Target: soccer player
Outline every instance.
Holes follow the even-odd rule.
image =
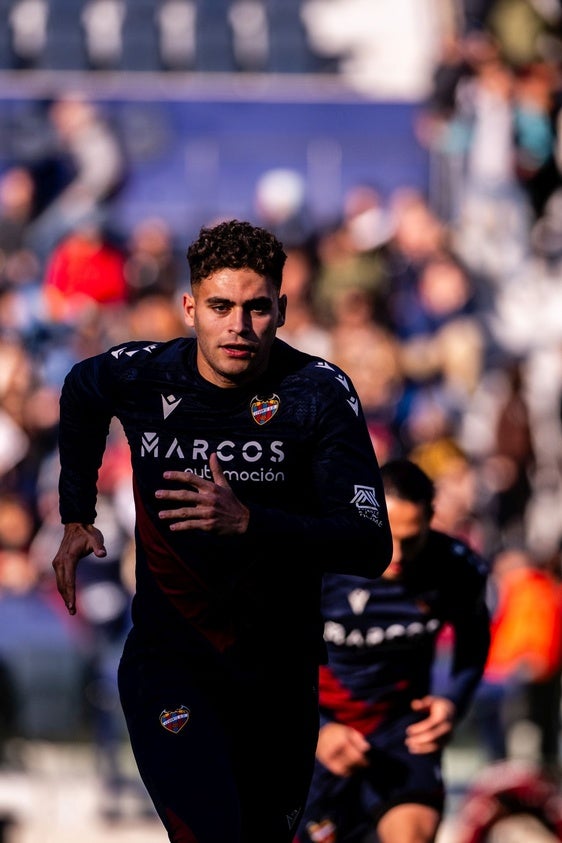
[[[66,377],[61,396],[60,445],[60,510],[65,534],[53,562],[58,588],[70,614],[76,613],[75,577],[78,560],[86,554],[105,555],[104,541],[95,525],[96,481],[111,417],[120,419],[130,445],[136,513],[136,588],[132,608],[132,626],[119,667],[119,689],[134,754],[147,789],[172,843],[286,843],[292,839],[309,788],[318,731],[317,666],[325,655],[320,611],[321,577],[331,561],[354,573],[381,573],[391,560],[391,539],[380,473],[358,397],[345,373],[326,361],[297,351],[275,336],[284,319],[287,298],[280,292],[285,255],[282,245],[269,231],[232,219],[203,229],[187,251],[192,290],[183,297],[185,320],[196,335],[167,342],[129,341],[75,365]]]
[[[381,468],[393,541],[393,559],[381,576],[366,580],[353,575],[327,574],[323,591],[324,636],[328,649],[328,663],[320,668],[320,698],[321,722],[314,774],[309,799],[296,839],[301,843],[357,843],[377,836],[378,843],[429,843],[434,840],[443,814],[445,796],[441,764],[443,747],[453,734],[454,726],[464,714],[482,674],[489,645],[489,619],[485,598],[488,565],[463,542],[431,529],[434,489],[430,478],[412,461],[399,459],[388,462]],[[449,672],[437,694],[431,688],[438,635],[446,623],[454,630],[454,646]]]

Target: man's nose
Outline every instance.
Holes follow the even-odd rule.
[[[248,331],[251,326],[251,316],[242,308],[233,308],[230,315],[229,326],[230,330],[236,333],[241,334]]]

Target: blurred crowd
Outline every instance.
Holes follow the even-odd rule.
[[[428,151],[431,172],[428,195],[404,186],[385,197],[374,182],[358,183],[347,191],[337,217],[320,229],[309,226],[306,191],[297,174],[282,169],[266,174],[256,189],[254,222],[270,228],[282,239],[288,254],[284,286],[290,304],[280,338],[340,365],[353,380],[362,400],[379,460],[408,455],[428,472],[437,488],[435,526],[471,541],[494,565],[508,554],[511,568],[547,580],[556,599],[547,663],[518,650],[489,667],[487,696],[476,702],[481,714],[516,685],[548,682],[550,720],[542,697],[535,720],[549,731],[541,759],[558,762],[560,699],[561,636],[562,514],[562,54],[548,38],[552,25],[521,26],[500,1],[492,4],[465,3],[465,24],[447,36],[417,127],[419,141]],[[129,458],[121,429],[114,425],[99,476],[98,524],[106,537],[107,559],[86,559],[79,570],[78,615],[69,620],[54,588],[51,561],[59,543],[57,422],[59,390],[72,363],[130,339],[165,340],[185,333],[179,302],[188,282],[184,248],[163,219],[147,217],[129,231],[107,226],[105,213],[127,178],[128,161],[98,106],[75,94],[56,98],[49,107],[50,150],[34,169],[15,159],[0,174],[0,764],[18,764],[10,738],[94,738],[103,775],[113,788],[119,780],[118,751],[122,730],[114,680],[116,663],[129,622],[133,528]],[[499,562],[490,597],[499,627],[506,601]],[[507,756],[509,745],[489,746],[491,759]],[[535,622],[521,611],[516,621],[529,631]],[[551,15],[562,19],[559,4],[552,3]],[[530,14],[540,4],[521,3]]]

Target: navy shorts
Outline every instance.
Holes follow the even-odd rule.
[[[126,643],[119,667],[119,690],[134,755],[144,783],[172,843],[290,843],[302,812],[313,768],[318,726],[317,689],[312,681],[288,684],[280,677],[277,681],[228,675],[216,669],[206,671],[202,664],[194,670],[186,664],[187,656],[139,647],[132,634]]]
[[[317,761],[305,812],[295,839],[301,843],[334,839],[341,843],[359,843],[376,825],[385,812],[396,805],[411,802],[430,806],[443,813],[445,795],[442,777],[442,753],[410,754],[404,743],[406,726],[414,720],[411,713],[393,722],[391,729],[387,726],[368,736],[371,746],[369,767],[359,770],[350,777],[335,776]]]

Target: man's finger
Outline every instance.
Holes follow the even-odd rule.
[[[224,474],[216,453],[211,453],[209,459],[209,465],[215,484],[223,487],[230,488],[230,485]]]

